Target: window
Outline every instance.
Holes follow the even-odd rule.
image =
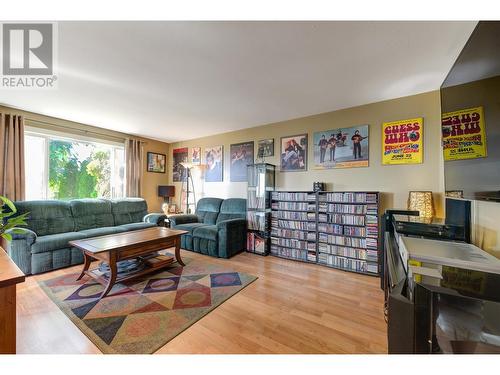
[[[124,145],[107,143],[51,133],[49,134],[28,130],[25,134],[25,154],[26,200],[45,199],[102,198],[118,198],[124,196],[124,182],[125,166]]]

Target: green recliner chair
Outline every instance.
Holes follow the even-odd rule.
[[[232,198],[224,200],[217,198],[203,198],[198,201],[195,214],[185,215],[177,215],[169,218],[173,229],[181,229],[189,232],[181,237],[181,248],[216,257],[224,258],[228,258],[242,251],[246,248],[246,235],[247,231],[246,210],[246,200],[239,198]]]

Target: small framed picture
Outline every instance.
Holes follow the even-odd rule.
[[[147,155],[147,171],[149,172],[160,173],[165,173],[166,171],[166,155],[164,154],[156,153],[152,152],[148,152]]]
[[[178,213],[177,212],[177,206],[174,202],[173,204],[170,204],[169,207],[168,212],[172,214]]]
[[[194,165],[200,165],[201,163],[201,147],[193,147],[191,150],[191,163]]]
[[[274,138],[270,138],[272,139],[268,139],[260,140],[258,142],[258,150],[257,157],[261,158],[274,156]]]
[[[308,134],[301,134],[299,135],[281,137],[280,142],[280,169],[282,172],[289,171],[307,171]]]

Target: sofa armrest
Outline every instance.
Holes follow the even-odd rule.
[[[16,265],[20,268],[23,273],[27,275],[31,274],[31,247],[35,242],[37,237],[36,233],[28,229],[22,228],[22,232],[18,230],[15,231],[11,230],[7,231],[12,237],[12,241],[7,241],[6,250],[9,255]]]
[[[240,229],[244,227],[246,231],[247,221],[246,219],[231,219],[229,220],[222,221],[218,223],[217,224],[218,231],[225,230]]]
[[[150,214],[145,215],[142,222],[153,223],[159,226],[161,221],[166,219],[167,217],[165,214],[161,213],[148,213]]]
[[[193,223],[197,223],[199,220],[197,215],[190,214],[186,214],[184,215],[174,215],[169,217],[170,223],[171,221],[171,226],[174,226],[182,224]]]
[[[6,233],[10,234],[12,238],[12,240],[24,240],[30,246],[36,241],[37,235],[35,232],[29,229],[25,228],[17,228],[13,229],[10,229],[6,231]]]
[[[228,258],[245,249],[246,247],[247,219],[231,219],[217,223],[218,235],[218,256],[224,258]]]

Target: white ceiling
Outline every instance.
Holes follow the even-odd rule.
[[[119,131],[167,141],[177,141],[225,132],[433,90],[440,86],[477,22],[333,22],[60,22],[58,26],[58,88],[50,90],[0,90],[0,103],[48,115]]]

